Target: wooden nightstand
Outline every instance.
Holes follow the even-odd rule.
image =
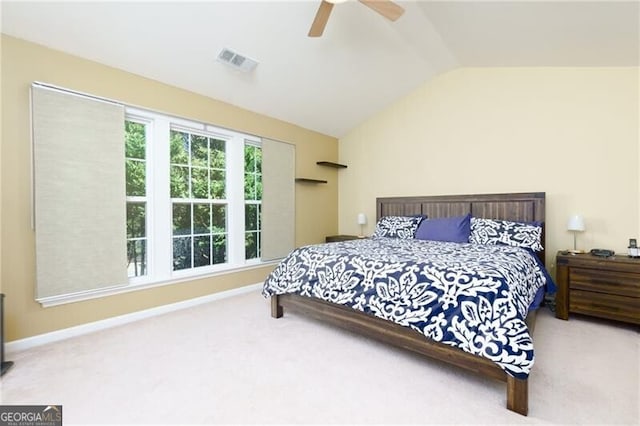
[[[556,281],[558,289],[556,300],[556,317],[567,321],[570,313],[576,313],[636,324],[640,324],[640,259],[630,258],[625,255],[618,255],[608,258],[597,257],[589,254],[570,255],[559,252],[556,258]]]
[[[345,241],[357,239],[362,238],[354,235],[333,235],[331,236],[327,236],[325,240],[326,240],[326,243],[335,242]]]

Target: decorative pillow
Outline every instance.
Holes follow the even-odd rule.
[[[405,239],[413,239],[417,228],[420,223],[425,217],[420,215],[421,216],[385,216],[379,219],[376,225],[376,229],[373,235],[374,238],[381,237],[385,237]]]
[[[525,223],[508,221],[477,218],[473,217],[471,220],[471,227],[470,242],[477,244],[503,244],[531,249],[535,251],[540,251],[544,249],[541,244],[542,228],[541,224],[537,222],[531,223]]]
[[[423,240],[444,241],[464,243],[469,242],[470,232],[470,226],[471,214],[453,217],[426,219],[421,222],[416,231],[415,238]]]

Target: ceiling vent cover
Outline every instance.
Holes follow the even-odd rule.
[[[245,72],[250,72],[256,67],[258,63],[254,60],[231,50],[227,48],[223,48],[219,54],[217,60],[230,66],[238,70]]]

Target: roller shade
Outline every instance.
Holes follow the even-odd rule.
[[[266,139],[262,139],[263,161],[262,165],[263,185],[262,214],[262,260],[265,261],[283,258],[295,247],[295,146],[290,144]]]
[[[36,299],[39,300],[91,290],[127,284],[125,170],[124,145],[124,106],[113,103],[35,84],[31,87],[32,107],[34,205],[36,248]]]

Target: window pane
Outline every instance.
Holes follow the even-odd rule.
[[[262,151],[260,147],[246,144],[244,152],[245,153],[244,160],[245,164],[244,187],[244,192],[245,200],[262,200],[262,178],[261,171]]]
[[[191,234],[191,204],[173,204],[173,235],[184,235]]]
[[[259,174],[257,175],[256,176],[256,200],[262,200],[262,188],[263,190],[262,181],[262,176],[263,175]]]
[[[125,121],[125,156],[128,158],[145,159],[145,126],[146,125],[129,121]]]
[[[211,263],[215,264],[226,263],[226,235],[215,235],[213,238],[214,251],[213,262]]]
[[[145,203],[139,203],[127,202],[127,238],[137,238],[146,237],[146,207]]]
[[[194,267],[206,266],[211,264],[211,236],[199,236],[194,238]]]
[[[262,197],[262,177],[261,173],[262,151],[260,147],[248,144],[245,144],[245,148],[244,165],[245,169],[244,182],[244,195],[246,201],[257,201],[257,203],[251,203],[247,202],[245,205],[245,259],[254,259],[260,257],[260,201]]]
[[[178,270],[191,268],[191,237],[181,237],[173,239],[173,270]]]
[[[245,200],[255,200],[255,179],[254,174],[250,173],[245,173],[244,186],[244,196]]]
[[[257,230],[261,230],[261,204],[257,204],[257,208],[258,212],[257,219],[258,223]]]
[[[225,171],[212,170],[210,171],[211,177],[211,199],[225,199]]]
[[[214,139],[210,139],[211,148],[211,163],[210,167],[215,168],[221,169],[225,169],[226,164],[225,155],[225,141]]]
[[[212,232],[217,233],[222,233],[226,232],[226,205],[212,205],[213,221],[213,227]]]
[[[192,179],[191,177],[192,196],[193,198],[208,199],[209,197],[209,191],[208,186],[209,182],[208,173],[208,169],[198,168],[191,168]]]
[[[255,151],[253,146],[249,145],[245,145],[244,154],[245,163],[244,170],[245,168],[245,173],[251,173],[255,171],[255,162],[254,158],[255,156],[254,151]]]
[[[146,275],[146,265],[147,261],[146,246],[146,240],[137,240],[133,241],[127,241],[128,267],[128,277],[133,277]]]
[[[255,147],[256,172],[261,174],[262,170],[262,151],[261,147]]]
[[[253,204],[245,204],[245,230],[250,231],[257,230],[257,205]]]
[[[196,135],[191,135],[191,166],[209,167],[209,161],[208,157],[209,155],[208,138],[202,136]]]
[[[257,250],[257,232],[245,232],[245,259],[253,259],[258,257]]]
[[[189,167],[171,166],[170,175],[171,198],[188,198],[189,194]]]
[[[178,132],[172,130],[170,133],[170,162],[173,164],[188,165],[189,151],[189,137],[187,133]]]
[[[126,168],[126,196],[145,196],[146,192],[146,163],[142,161],[127,159],[125,164]]]
[[[211,206],[207,204],[194,204],[194,234],[198,234],[209,233],[211,228]]]

